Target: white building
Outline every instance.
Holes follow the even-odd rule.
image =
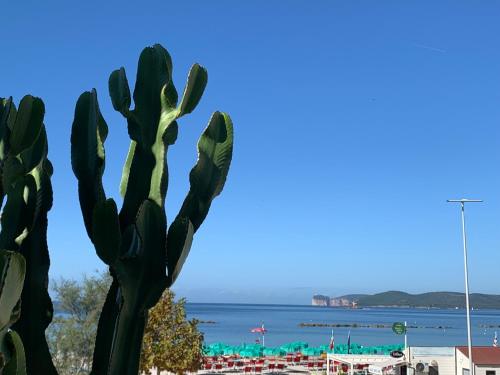
[[[327,354],[327,374],[338,374],[341,367],[345,369],[340,372],[352,375],[366,375],[370,374],[377,375],[469,375],[468,347],[409,347],[398,355],[401,357],[394,358],[388,355],[334,354]],[[475,375],[500,375],[500,347],[478,347],[473,347],[473,359],[475,371]]]
[[[407,375],[419,374],[419,373],[431,375],[455,375],[456,368],[455,361],[456,356],[455,351],[455,347],[410,347],[405,350],[405,355],[409,365],[408,367],[413,370],[408,371]]]
[[[500,375],[500,347],[483,347],[477,346],[472,348],[472,356],[475,375]],[[468,347],[456,347],[456,375],[469,375],[469,366]]]

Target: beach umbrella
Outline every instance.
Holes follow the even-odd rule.
[[[223,354],[226,355],[231,355],[238,354],[239,352],[239,350],[237,348],[233,347],[228,347],[224,349],[223,350]]]
[[[267,356],[276,355],[276,348],[264,348],[263,351],[263,355]]]
[[[301,349],[301,353],[304,355],[315,356],[319,356],[324,351],[319,348],[307,347],[309,348],[305,348]]]

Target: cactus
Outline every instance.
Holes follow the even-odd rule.
[[[112,72],[109,79],[109,89],[113,107],[126,118],[131,142],[123,170],[120,188],[123,204],[119,212],[114,200],[106,197],[102,183],[105,161],[104,143],[108,133],[107,125],[100,111],[95,90],[83,93],[77,101],[71,139],[73,170],[78,180],[80,204],[86,230],[100,259],[109,266],[113,281],[100,318],[95,346],[92,375],[125,375],[138,373],[141,346],[148,310],[156,304],[164,290],[174,283],[189,252],[194,234],[205,219],[213,199],[222,191],[231,162],[233,143],[232,122],[227,114],[218,111],[213,114],[198,143],[198,160],[190,175],[190,189],[178,214],[168,229],[165,211],[165,198],[168,185],[167,150],[176,141],[178,130],[177,119],[195,110],[207,83],[207,71],[198,64],[192,65],[180,103],[172,79],[172,61],[167,51],[158,44],[144,49],[140,55],[133,98],[136,107],[130,109],[132,99],[124,68]]]
[[[26,274],[21,296],[22,308],[19,319],[13,326],[22,341],[25,350],[28,374],[57,374],[52,362],[45,338],[45,330],[52,319],[52,304],[47,290],[49,261],[46,236],[47,228],[47,214],[52,204],[52,190],[50,180],[52,167],[47,157],[47,138],[43,121],[45,109],[42,100],[28,95],[21,100],[17,110],[11,99],[0,99],[0,203],[7,197],[1,216],[0,249],[6,249],[20,253],[26,261]],[[20,339],[12,339],[15,344]]]
[[[0,373],[7,375],[22,375],[26,374],[26,366],[24,349],[21,341],[17,333],[9,328],[19,319],[21,302],[20,299],[25,276],[26,266],[24,257],[20,253],[4,250],[0,250]]]

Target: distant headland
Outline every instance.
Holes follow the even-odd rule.
[[[313,295],[312,302],[312,306],[337,307],[350,307],[354,308],[361,307],[401,307],[424,308],[465,308],[465,297],[464,293],[452,292],[432,292],[420,294],[411,294],[399,291],[388,291],[371,295],[365,294],[353,294],[336,297],[331,297],[323,295]],[[500,295],[494,295],[475,293],[470,294],[471,307],[475,309],[500,309]]]

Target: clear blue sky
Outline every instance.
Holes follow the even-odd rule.
[[[75,277],[103,267],[85,233],[77,197],[77,185],[70,166],[70,131],[76,99],[81,92],[96,87],[110,132],[106,145],[107,161],[105,180],[107,194],[119,200],[118,185],[128,146],[127,126],[111,106],[107,90],[109,72],[124,65],[132,85],[141,48],[159,41],[173,56],[175,82],[180,92],[191,64],[198,61],[209,70],[209,83],[203,99],[195,113],[181,120],[178,143],[169,153],[171,182],[168,199],[168,217],[173,218],[188,187],[188,173],[196,158],[196,141],[213,110],[229,111],[235,124],[234,159],[224,193],[216,201],[196,240],[175,289],[193,301],[237,301],[309,303],[311,293],[375,292],[394,289],[416,292],[436,290],[464,290],[459,208],[446,203],[447,198],[468,197],[485,199],[485,204],[468,207],[471,291],[500,294],[500,29],[498,2],[442,1],[143,1],[137,5],[124,1],[84,1],[8,2],[2,6],[1,23],[0,96],[13,95],[17,102],[26,92],[44,98],[54,177],[55,203],[49,218],[49,243],[52,263],[50,277]]]

